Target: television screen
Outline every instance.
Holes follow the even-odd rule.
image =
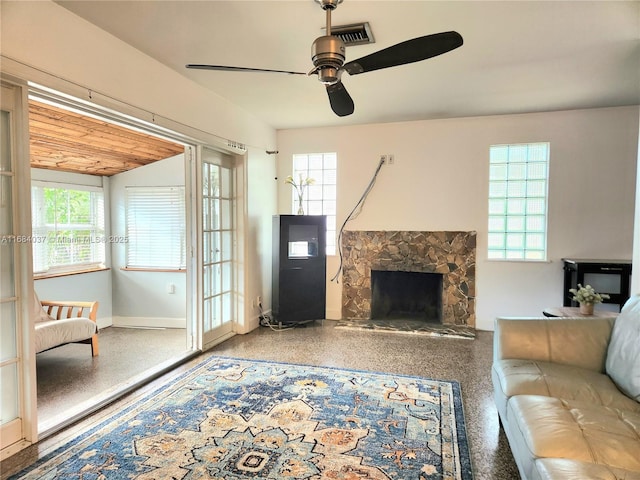
[[[288,258],[303,258],[316,257],[318,254],[318,225],[289,225],[288,252]]]

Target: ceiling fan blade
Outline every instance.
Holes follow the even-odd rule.
[[[354,111],[354,103],[351,97],[342,83],[343,82],[338,82],[331,85],[327,85],[326,88],[331,107],[335,114],[341,117],[351,115]]]
[[[305,73],[292,71],[265,69],[245,67],[226,66],[218,65],[196,64],[187,64],[185,68],[193,69],[212,70],[223,71],[246,72],[252,72],[275,73],[282,73],[296,75],[303,75],[307,76],[309,74]]]
[[[410,63],[421,61],[450,51],[463,45],[463,38],[458,32],[450,31],[420,37],[405,41],[353,61],[346,63],[342,68],[351,75],[354,75]]]

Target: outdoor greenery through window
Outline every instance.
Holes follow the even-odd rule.
[[[546,261],[547,233],[547,206],[549,143],[530,143],[524,144],[494,145],[490,147],[490,163],[488,217],[488,258],[492,259]]]
[[[126,187],[126,238],[127,255],[126,268],[169,270],[186,270],[185,189],[180,186],[171,186],[167,187]]]
[[[95,188],[74,186],[70,188],[49,186],[45,183],[35,182],[32,186],[32,226],[33,264],[34,274],[39,275],[76,272],[105,266],[104,199],[102,188]]]
[[[304,213],[310,215],[327,215],[326,255],[336,255],[336,206],[337,184],[337,153],[317,153],[315,154],[293,154],[293,178],[297,183],[300,177],[314,179],[313,183],[305,187],[302,204]],[[298,197],[294,188],[292,190],[292,213],[296,213],[298,209]]]

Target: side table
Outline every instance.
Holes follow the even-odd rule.
[[[595,310],[593,314],[589,315],[583,314],[580,313],[580,307],[552,307],[550,308],[545,308],[543,311],[544,316],[549,317],[566,317],[589,318],[616,318],[619,314],[618,312]]]

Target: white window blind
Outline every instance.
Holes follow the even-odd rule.
[[[44,182],[35,182],[32,186],[32,235],[31,242],[33,246],[33,268],[35,274],[60,273],[79,271],[89,268],[105,266],[104,196],[101,188],[76,186],[70,187],[50,186]]]
[[[337,153],[317,153],[315,154],[293,154],[293,178],[297,182],[299,178],[314,178],[314,183],[305,187],[303,198],[303,206],[305,214],[314,215],[326,215],[327,226],[326,233],[326,255],[336,255],[336,208],[337,186]],[[298,212],[298,198],[294,188],[292,188],[292,213]]]
[[[178,186],[168,187],[126,187],[126,212],[127,268],[155,269],[186,269],[185,196],[184,187]]]
[[[488,217],[488,258],[493,259],[541,261],[547,258],[547,207],[549,143],[529,143],[522,144],[494,145],[490,147],[490,163]]]

